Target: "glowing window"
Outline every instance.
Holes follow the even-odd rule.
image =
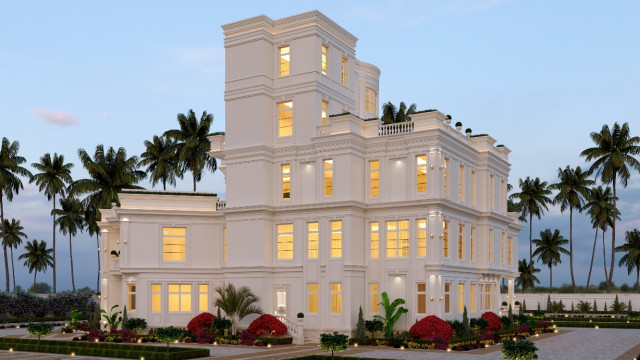
[[[330,283],[330,297],[331,313],[342,313],[342,283]]]
[[[278,259],[293,259],[293,224],[279,224],[277,227],[278,253]]]
[[[168,284],[168,294],[169,312],[191,312],[191,285],[187,284]]]
[[[136,300],[136,285],[134,284],[128,284],[127,286],[128,300],[128,311],[133,312],[135,312],[137,307]]]
[[[471,173],[470,186],[470,201],[472,206],[476,206],[476,173],[474,169]]]
[[[464,165],[460,164],[459,166],[458,181],[458,195],[459,201],[464,201],[464,176],[465,178],[464,169]]]
[[[491,310],[491,285],[487,284],[485,286],[485,309],[483,310]]]
[[[458,244],[457,242],[458,248],[458,259],[462,260],[464,257],[464,225],[458,225]]]
[[[280,76],[286,76],[290,74],[290,49],[289,45],[284,47],[279,48],[280,58]]]
[[[338,258],[342,257],[342,221],[330,221],[331,231],[331,258]]]
[[[379,160],[373,160],[369,162],[370,174],[370,197],[379,197],[379,181],[380,177]]]
[[[446,158],[445,157],[443,166],[444,166],[443,174],[444,182],[444,193],[445,195],[449,195],[448,180],[448,158]]]
[[[331,159],[325,159],[324,161],[323,159],[324,175],[324,195],[327,196],[331,196],[333,193],[333,160]]]
[[[228,242],[227,231],[227,227],[224,227],[223,230],[223,255],[224,261],[225,263],[228,259]]]
[[[387,222],[387,258],[400,257],[408,257],[409,251],[409,233],[408,229],[409,225],[409,221],[391,221]]]
[[[377,222],[373,222],[370,224],[371,232],[371,238],[370,242],[371,252],[370,251],[371,258],[378,258],[379,256],[379,223]]]
[[[367,87],[365,90],[365,110],[370,113],[377,113],[377,96],[376,92],[372,89]]]
[[[326,126],[327,122],[328,112],[328,102],[326,101],[322,101],[321,120],[322,125],[325,126]]]
[[[379,304],[380,300],[379,295],[379,284],[377,283],[371,283],[370,286],[370,296],[371,314],[375,314],[379,313]]]
[[[282,164],[281,168],[282,184],[282,198],[285,199],[290,199],[291,195],[291,171],[290,164]]]
[[[342,58],[341,71],[342,80],[342,84],[343,86],[347,86],[347,60],[346,58]]]
[[[151,303],[152,312],[161,312],[161,285],[159,284],[152,284],[151,287]]]
[[[307,231],[308,253],[308,258],[313,259],[318,258],[319,249],[318,247],[319,231],[319,227],[318,222],[311,222],[307,224]]]
[[[417,313],[420,314],[426,314],[426,283],[417,283]]]
[[[512,237],[508,237],[508,265],[512,265]]]
[[[451,312],[450,305],[450,292],[451,284],[447,283],[446,283],[444,287],[444,297],[445,313],[449,313]]]
[[[427,192],[427,164],[426,155],[424,156],[416,156],[417,174],[417,192]]]
[[[280,137],[286,137],[292,135],[293,121],[293,105],[291,101],[290,102],[278,103],[278,124],[279,128],[278,135]]]
[[[308,299],[308,312],[311,313],[318,313],[319,305],[319,285],[316,283],[310,283],[307,285]]]
[[[476,285],[474,284],[470,284],[470,288],[469,290],[470,294],[470,298],[469,303],[470,309],[469,307],[470,312],[475,312],[476,310]]]
[[[417,256],[422,257],[426,256],[427,238],[427,233],[426,229],[427,223],[426,219],[418,219],[417,222]]]
[[[475,227],[471,227],[470,232],[470,257],[471,261],[474,261],[475,259]]]
[[[444,220],[446,221],[443,221],[443,249],[443,256],[445,257],[449,257],[449,239],[448,235],[449,225],[449,221]]]
[[[458,311],[459,313],[463,313],[464,311],[464,285],[463,283],[459,283],[458,286]]]
[[[179,228],[163,227],[163,261],[186,261],[186,228]]]
[[[321,70],[323,75],[327,75],[327,56],[328,48],[326,45],[322,45],[321,50],[322,51],[321,60],[322,65],[321,66]]]
[[[199,290],[199,311],[202,312],[208,312],[208,310],[209,288],[207,284],[201,284],[198,286]]]

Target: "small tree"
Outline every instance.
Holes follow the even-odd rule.
[[[364,322],[363,313],[361,306],[360,305],[359,310],[358,319],[356,329],[356,338],[359,339],[363,339],[365,336],[365,326]]]
[[[70,311],[70,324],[71,328],[75,329],[77,327],[78,321],[82,313],[74,308],[71,308]]]
[[[503,342],[502,347],[502,355],[504,359],[515,360],[531,360],[539,358],[535,352],[539,349],[531,342],[523,339],[519,339],[516,341],[508,340]]]
[[[627,306],[623,303],[619,301],[618,296],[617,294],[614,301],[615,302],[611,305],[610,310],[615,314],[621,314],[627,311]]]
[[[540,301],[539,303],[538,301],[537,310],[537,311],[541,311]]]
[[[125,304],[122,317],[122,327],[121,325],[122,330],[128,329],[127,327],[128,317],[127,312],[127,308]]]
[[[522,313],[527,311],[526,306],[526,301],[524,300],[523,299],[522,306],[520,306],[519,311],[519,315],[523,314]]]
[[[371,338],[374,339],[374,333],[377,332],[382,331],[384,327],[384,325],[382,321],[376,319],[372,320],[366,320],[365,323],[365,329],[371,333]]]
[[[594,300],[593,309],[594,312],[597,312],[598,311],[597,302],[598,301]]]
[[[341,352],[347,350],[348,340],[348,336],[334,331],[333,334],[325,333],[320,334],[320,342],[319,347],[323,350],[331,353],[331,358],[334,359],[334,352]]]
[[[53,325],[51,324],[39,322],[40,323],[30,323],[27,328],[28,333],[32,336],[38,336],[38,343],[40,343],[40,340],[41,336],[46,336],[50,334],[53,330]]]
[[[628,312],[632,312],[633,311],[632,308],[631,302],[629,298],[627,309]]]
[[[462,325],[463,323],[463,336],[465,337],[470,336],[471,332],[471,328],[470,327],[468,314],[467,310],[466,305],[464,307]]]
[[[384,292],[381,295],[382,300],[379,304],[384,308],[385,316],[383,317],[379,315],[374,315],[374,318],[378,318],[383,320],[385,325],[386,331],[386,338],[391,340],[392,336],[395,323],[400,319],[401,315],[408,312],[408,310],[401,306],[399,306],[405,304],[405,300],[400,298],[396,299],[392,302],[389,301],[388,293]]]
[[[510,321],[513,322],[513,313],[511,304],[509,304],[508,309],[508,315],[507,315]]]
[[[184,330],[172,326],[164,328],[158,328],[155,333],[155,339],[159,342],[167,344],[167,349],[169,348],[169,344],[173,342],[177,341],[182,338],[184,334]]]
[[[88,328],[91,329],[100,329],[100,323],[101,315],[100,307],[98,303],[95,303],[95,306],[93,311],[90,315],[88,323]]]
[[[550,308],[551,304],[551,300],[550,295],[548,295],[547,302],[547,310]]]

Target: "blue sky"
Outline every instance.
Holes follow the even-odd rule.
[[[261,14],[277,19],[317,8],[360,39],[356,49],[358,58],[381,68],[380,101],[417,103],[419,109],[436,108],[479,133],[487,133],[511,149],[511,184],[528,175],[555,182],[558,167],[584,165],[578,153],[591,145],[588,133],[599,130],[604,123],[629,122],[633,134],[640,135],[640,21],[640,2],[452,0],[448,1],[300,1],[296,2],[132,1],[0,2],[0,136],[20,141],[22,154],[31,165],[47,152],[63,153],[68,161],[75,163],[74,179],[87,176],[76,155],[80,147],[92,154],[97,144],[126,148],[129,155],[139,155],[143,150],[143,141],[176,126],[176,113],[210,111],[215,117],[212,131],[224,130],[224,53],[221,25]],[[51,241],[51,203],[30,184],[4,208],[6,216],[21,219],[29,238]],[[83,234],[73,240],[76,284],[95,287],[95,240]],[[619,191],[622,216],[617,243],[623,242],[623,231],[640,226],[640,175],[635,173],[627,188]],[[594,234],[585,216],[577,214],[574,231],[577,282],[585,284]],[[558,228],[568,238],[568,216],[553,207],[541,221],[534,221],[534,237],[544,228]],[[70,288],[67,239],[58,236],[58,287]],[[206,176],[198,189],[224,194],[224,179],[220,173]],[[568,258],[554,272],[554,284],[569,283]],[[16,266],[17,283],[26,288],[33,279],[24,268]],[[596,251],[595,283],[603,280],[601,247]],[[520,233],[520,259],[528,253],[528,228]],[[613,276],[616,283],[636,281],[621,269]],[[544,268],[539,279],[548,284],[548,271]],[[188,177],[177,189],[190,190]],[[51,281],[51,271],[38,279]]]

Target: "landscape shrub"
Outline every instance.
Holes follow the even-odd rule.
[[[213,335],[209,332],[207,328],[202,329],[198,330],[196,337],[196,342],[200,344],[208,344],[213,342]]]
[[[246,345],[250,346],[253,345],[257,337],[254,333],[248,330],[244,330],[246,331],[241,332],[238,339],[242,340],[242,345]]]
[[[102,341],[104,340],[105,336],[104,332],[102,330],[96,329],[90,329],[87,335],[87,339],[89,342]]]
[[[147,327],[147,323],[145,319],[133,317],[134,318],[129,318],[126,323],[126,328],[132,330],[137,334],[138,329],[139,330],[143,330]]]
[[[502,355],[504,359],[517,360],[530,360],[539,358],[535,352],[539,349],[531,342],[526,340],[520,339],[516,341],[508,340],[502,343]]]
[[[489,311],[482,314],[482,318],[488,321],[488,325],[486,329],[488,331],[497,331],[501,329],[502,325],[500,318],[494,313]]]
[[[434,315],[430,315],[422,319],[413,325],[410,329],[410,333],[414,338],[425,339],[432,339],[436,336],[446,339],[448,341],[453,335],[453,328],[445,321]]]
[[[196,335],[200,330],[205,329],[211,329],[212,322],[216,317],[212,314],[207,312],[203,312],[192,319],[188,322],[187,328],[192,334]]]
[[[248,329],[251,332],[256,335],[259,335],[265,332],[273,336],[281,336],[287,334],[287,327],[279,320],[274,316],[268,314],[264,314],[252,321]]]
[[[280,337],[276,338],[270,337],[257,337],[256,340],[262,342],[263,344],[282,345],[287,345],[292,344],[294,338],[290,337]]]
[[[44,323],[39,322],[41,323],[32,323],[28,325],[27,329],[28,333],[32,336],[38,336],[38,340],[40,340],[40,337],[49,335],[53,330],[54,328],[52,324]]]
[[[126,329],[120,331],[120,338],[122,342],[127,343],[135,343],[137,340],[137,336],[132,330]]]

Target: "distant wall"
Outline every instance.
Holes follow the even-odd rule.
[[[604,304],[606,303],[608,307],[614,302],[616,295],[615,293],[607,294],[583,294],[579,293],[573,294],[555,294],[551,294],[551,301],[562,301],[568,311],[570,310],[572,302],[576,306],[581,301],[588,301],[593,305],[594,301],[596,301],[600,311],[604,310]],[[546,309],[548,293],[524,294],[515,292],[515,301],[526,302],[527,310],[536,310],[539,302],[542,310]],[[617,294],[619,301],[627,305],[628,305],[630,299],[633,310],[640,311],[640,294],[634,294],[626,293],[624,294]],[[501,294],[501,301],[507,301],[506,294]]]

